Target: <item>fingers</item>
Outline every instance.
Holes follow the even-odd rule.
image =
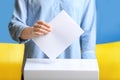
[[[39,36],[47,34],[50,32],[51,32],[51,28],[47,23],[40,21],[38,21],[34,24],[32,34],[35,36]]]
[[[40,21],[39,20],[35,23],[46,26],[47,28],[51,28],[50,27],[46,22]]]
[[[34,31],[37,32],[43,33],[46,34],[49,32],[51,32],[41,28],[34,28]]]
[[[35,28],[44,30],[50,32],[51,30],[51,28],[45,25],[43,25],[36,23],[34,26]]]

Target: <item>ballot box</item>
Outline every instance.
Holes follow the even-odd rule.
[[[96,59],[57,59],[53,61],[52,61],[49,59],[27,59],[24,69],[24,80],[99,80],[99,73],[98,64]]]

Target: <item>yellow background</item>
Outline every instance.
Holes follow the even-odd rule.
[[[101,44],[97,44],[96,49],[96,54],[98,62],[99,68],[99,72],[100,80],[120,80],[120,42],[113,42],[111,43]],[[21,80],[22,66],[24,51],[24,45],[22,44],[14,44],[0,43],[0,80]]]

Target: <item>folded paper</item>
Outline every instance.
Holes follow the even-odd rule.
[[[80,35],[84,32],[76,22],[75,22],[64,10],[60,12],[53,20],[49,22],[49,24],[52,28],[52,30],[49,34],[42,36],[37,37],[33,39],[32,39],[39,47],[49,58],[53,60],[59,55],[69,46],[70,46],[75,39],[80,37]]]

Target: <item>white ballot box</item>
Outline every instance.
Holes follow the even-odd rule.
[[[99,71],[97,61],[96,59],[91,60],[93,59],[57,59],[53,61],[51,61],[48,59],[27,59],[24,69],[24,80],[99,80]]]

